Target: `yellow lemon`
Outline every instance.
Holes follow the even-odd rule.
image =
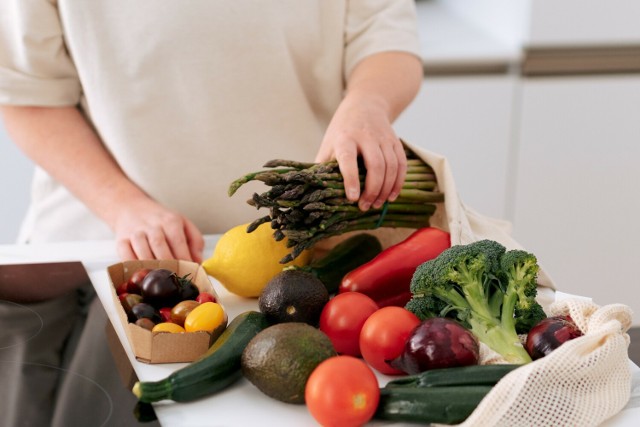
[[[286,267],[294,265],[298,266],[307,265],[311,258],[311,251],[305,251],[290,263],[283,264],[279,262],[284,256],[291,252],[292,248],[286,248],[287,240],[276,241],[273,236],[273,230],[269,223],[265,223],[249,234],[246,230],[249,224],[239,225],[229,230],[220,237],[211,257],[203,262],[202,266],[208,274],[216,279],[230,292],[245,297],[258,297],[268,281]]]

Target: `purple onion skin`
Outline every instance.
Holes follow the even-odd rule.
[[[442,318],[431,318],[424,321],[415,328],[407,340],[402,355],[388,362],[391,366],[408,374],[416,374],[431,369],[446,368],[473,365],[477,364],[479,359],[479,345],[477,340],[471,332],[453,320]]]
[[[564,343],[568,341],[583,335],[572,320],[570,316],[554,316],[542,320],[529,331],[525,347],[527,351],[533,360],[541,358],[547,355]]]

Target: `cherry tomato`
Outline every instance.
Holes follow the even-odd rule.
[[[181,300],[196,300],[199,294],[199,289],[193,283],[189,281],[181,284],[181,288],[180,295]]]
[[[151,320],[155,323],[162,321],[160,315],[154,307],[146,303],[142,302],[133,306],[131,310],[133,315],[135,319],[147,318]]]
[[[359,343],[359,338],[362,327],[369,316],[378,310],[378,306],[373,299],[366,295],[358,292],[345,292],[334,297],[325,305],[321,313],[319,329],[329,337],[338,353],[359,357],[361,354]]]
[[[127,282],[127,292],[132,293],[141,294],[141,285],[142,281],[151,270],[147,268],[143,268],[135,271],[132,275]]]
[[[224,312],[220,304],[211,302],[207,302],[195,307],[186,317],[184,323],[184,329],[188,332],[203,331],[212,332],[224,322]]]
[[[171,271],[166,269],[154,269],[146,274],[140,285],[144,301],[158,309],[164,307],[171,307],[180,301],[181,293],[181,287],[177,274]]]
[[[155,324],[151,319],[147,318],[141,318],[137,320],[136,319],[135,324],[141,327],[150,331],[155,327]]]
[[[209,302],[217,302],[216,298],[210,293],[206,292],[200,292],[196,298],[195,299],[196,301],[200,303]]]
[[[128,291],[128,281],[125,281],[116,287],[116,291],[117,295],[121,295],[126,293],[130,293]]]
[[[365,322],[361,331],[359,343],[363,358],[375,369],[381,373],[389,375],[404,374],[401,370],[392,367],[386,362],[397,358],[403,351],[406,343],[413,329],[420,324],[420,320],[414,314],[402,307],[388,306],[380,309],[371,315]]]
[[[187,316],[193,309],[201,304],[196,301],[190,300],[186,300],[180,302],[173,307],[170,311],[170,321],[184,327],[184,323]]]
[[[163,307],[158,310],[158,311],[163,322],[171,322],[171,316],[172,308],[170,307]]]
[[[142,296],[135,294],[130,294],[125,292],[119,295],[119,299],[125,311],[130,322],[134,322],[137,318],[133,313],[132,308],[136,305],[142,302]]]
[[[163,332],[176,333],[185,332],[184,328],[179,325],[169,322],[163,322],[157,324],[152,328],[152,332]]]
[[[305,391],[305,402],[312,416],[324,427],[353,427],[363,425],[373,417],[380,399],[380,393],[377,378],[371,369],[360,359],[350,356],[343,355],[329,358],[319,364],[312,372],[306,384]]]

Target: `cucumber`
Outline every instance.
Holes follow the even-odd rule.
[[[462,422],[472,413],[483,398],[491,391],[492,387],[506,375],[522,365],[506,364],[508,365],[477,365],[462,367],[429,370],[415,375],[410,375],[390,381],[380,390],[381,395],[375,418],[403,422],[455,424]]]
[[[330,250],[327,255],[315,261],[312,261],[309,265],[295,268],[311,273],[321,281],[323,282],[329,294],[334,294],[338,291],[340,283],[345,275],[352,270],[370,261],[382,251],[382,247],[379,241],[375,236],[365,233],[361,233],[350,237],[340,243]]]
[[[418,374],[405,376],[388,382],[385,387],[429,387],[452,386],[481,385],[494,385],[503,377],[512,371],[523,365],[516,364],[500,364],[496,365],[477,365],[461,367],[428,370]]]
[[[481,385],[474,386],[451,386],[418,388],[410,387],[381,388],[380,400],[374,418],[399,422],[407,422],[427,424],[432,423],[455,424],[462,422],[472,413],[481,401],[491,390],[493,386]]]
[[[141,402],[149,403],[167,399],[179,402],[185,402],[195,400],[215,393],[224,389],[242,377],[241,368],[241,357],[244,349],[252,338],[268,326],[265,316],[261,313],[254,311],[247,311],[235,317],[225,330],[204,355],[190,364],[174,372],[163,380],[150,382],[137,382],[134,386],[132,391]]]

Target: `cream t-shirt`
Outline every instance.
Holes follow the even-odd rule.
[[[80,105],[105,145],[129,177],[153,198],[187,216],[205,233],[216,233],[264,215],[245,203],[252,193],[267,190],[256,182],[229,198],[227,192],[228,184],[245,173],[260,169],[267,160],[278,158],[312,161],[328,124],[343,94],[345,77],[362,58],[381,51],[403,51],[419,55],[414,0],[134,0],[3,0],[0,4],[0,104],[50,106]],[[60,184],[37,167],[32,188],[32,201],[21,235],[21,240],[46,241],[111,238],[111,230]]]

